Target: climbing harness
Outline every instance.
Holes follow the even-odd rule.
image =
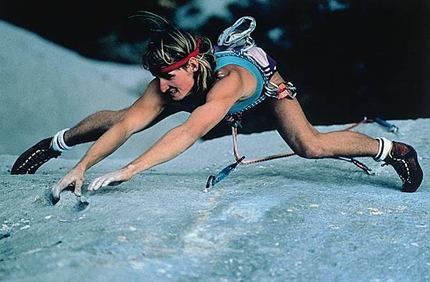
[[[245,156],[241,156],[238,150],[237,139],[237,126],[232,125],[233,148],[234,156],[236,161],[223,169],[216,175],[210,175],[206,183],[205,187],[204,192],[208,192],[210,188],[224,179],[239,165],[246,165],[258,163],[266,161],[289,157],[297,154],[293,152],[289,152],[281,154],[272,155],[268,156],[249,160],[245,160]],[[363,120],[353,124],[344,129],[346,131],[351,130],[357,127],[362,124],[375,122],[382,126],[387,128],[390,132],[397,133],[398,131],[398,127],[378,117],[371,119],[364,117]],[[354,158],[344,157],[338,156],[340,157],[332,157],[335,159],[349,162],[355,165],[366,173],[371,175],[372,170],[361,162]],[[393,128],[397,128],[394,131]]]
[[[273,75],[277,70],[275,60],[268,56],[265,51],[256,45],[255,41],[251,36],[252,31],[256,28],[256,20],[248,15],[239,19],[231,26],[225,29],[218,38],[215,48],[216,52],[215,53],[216,58],[230,57],[232,56],[244,59],[253,64],[259,71],[263,80],[264,88],[260,96],[248,106],[234,113],[235,114],[239,114],[255,106],[261,102],[267,97],[278,99],[286,98],[295,99],[297,94],[297,90],[291,82],[282,82],[278,84],[270,81]]]

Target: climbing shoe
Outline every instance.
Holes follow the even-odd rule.
[[[389,165],[393,166],[396,172],[397,172],[403,183],[402,192],[415,192],[421,184],[423,177],[423,172],[418,162],[417,152],[415,150],[412,146],[402,143],[393,141],[393,146],[387,157],[384,161],[386,163],[383,165]]]
[[[15,162],[11,170],[11,174],[34,174],[39,167],[51,159],[56,158],[61,155],[61,153],[53,150],[51,147],[51,143],[52,137],[42,140],[27,150],[22,154],[18,158]]]

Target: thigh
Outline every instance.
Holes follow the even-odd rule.
[[[270,99],[267,102],[268,107],[272,113],[276,121],[276,127],[279,133],[291,148],[296,147],[305,140],[309,141],[319,133],[309,122],[298,100],[294,99],[285,98],[280,100]]]

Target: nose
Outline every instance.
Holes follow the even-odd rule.
[[[160,90],[162,93],[166,92],[169,88],[169,86],[167,80],[163,78],[159,78],[159,82]]]

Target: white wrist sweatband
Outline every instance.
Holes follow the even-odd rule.
[[[51,144],[52,149],[59,152],[64,152],[72,149],[73,147],[73,146],[71,147],[66,144],[64,140],[64,133],[70,129],[68,128],[66,128],[56,133],[52,139]]]

